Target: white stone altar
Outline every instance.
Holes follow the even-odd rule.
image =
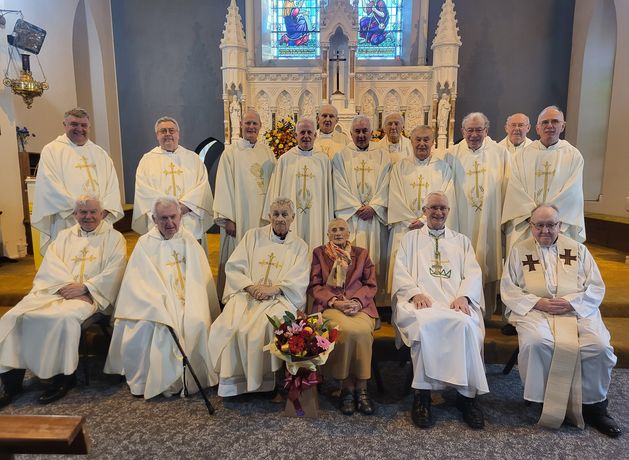
[[[461,45],[453,0],[444,0],[432,45],[433,66],[426,66],[428,7],[428,0],[404,0],[404,30],[401,58],[389,61],[381,60],[356,59],[359,27],[356,0],[321,0],[319,13],[320,43],[320,58],[297,61],[273,59],[268,58],[268,34],[265,30],[263,19],[269,12],[269,0],[245,0],[246,29],[244,29],[236,2],[232,0],[228,8],[223,36],[221,40],[225,138],[226,144],[240,137],[231,103],[235,100],[241,104],[241,114],[249,108],[259,111],[264,131],[274,126],[276,121],[286,118],[296,120],[303,116],[316,117],[320,105],[329,101],[339,110],[339,126],[348,131],[353,116],[358,112],[371,116],[374,129],[379,129],[387,113],[400,112],[404,115],[406,134],[419,124],[432,125],[437,133],[436,148],[442,151],[452,143],[457,96],[458,54]],[[438,106],[446,107],[449,113],[438,116]],[[416,49],[415,56],[411,55],[411,49]],[[339,56],[344,61],[334,61]]]

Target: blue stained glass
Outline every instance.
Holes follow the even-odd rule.
[[[320,57],[319,0],[271,0],[271,9],[269,29],[271,34],[273,57],[279,59],[314,59]]]
[[[358,15],[359,25],[357,59],[399,59],[401,50],[402,38],[402,0],[360,0],[358,7]]]

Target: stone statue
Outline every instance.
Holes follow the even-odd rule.
[[[449,99],[449,95],[445,92],[441,95],[441,99],[438,104],[437,122],[439,135],[447,135],[448,131],[449,116],[451,108],[451,105]]]
[[[240,130],[241,112],[241,108],[240,104],[236,95],[234,95],[230,104],[230,113],[231,135],[232,140],[240,138]]]

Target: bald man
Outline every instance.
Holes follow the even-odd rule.
[[[410,140],[403,136],[404,124],[404,120],[399,112],[395,112],[387,115],[384,120],[383,125],[385,136],[376,144],[388,153],[391,163],[394,164],[403,159],[413,157],[413,147]]]
[[[504,128],[507,135],[499,144],[504,147],[510,152],[512,156],[521,151],[533,142],[533,141],[526,136],[530,130],[530,122],[528,116],[522,113],[516,113],[509,116],[506,121]]]
[[[349,138],[342,131],[337,130],[338,118],[338,111],[332,104],[323,104],[320,109],[318,118],[319,130],[315,143],[315,147],[322,151],[332,159],[337,152],[344,148],[349,142]]]

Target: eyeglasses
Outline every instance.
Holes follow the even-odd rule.
[[[527,123],[510,123],[508,126],[511,128],[524,128],[530,125]]]
[[[158,130],[159,135],[160,134],[171,134],[171,135],[177,132],[177,129],[175,128],[162,128]]]
[[[484,127],[479,127],[475,128],[464,128],[464,130],[467,134],[471,134],[475,133],[479,134],[485,131],[487,129]]]
[[[428,209],[432,211],[439,211],[444,212],[450,209],[449,207],[445,206],[439,206],[433,205],[435,206],[427,206]]]
[[[538,125],[545,126],[551,125],[553,126],[557,126],[563,123],[563,120],[555,119],[546,119],[538,122]]]
[[[538,223],[530,222],[536,229],[540,231],[544,229],[553,230],[556,226],[560,224],[562,222],[546,223]]]

